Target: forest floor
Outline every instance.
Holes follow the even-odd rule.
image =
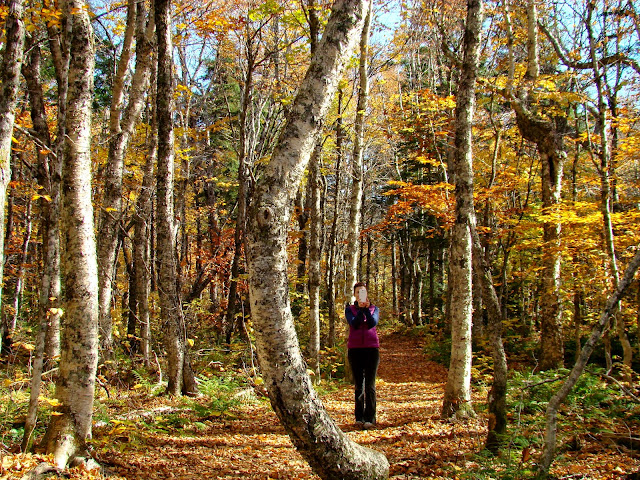
[[[378,399],[378,423],[375,429],[363,431],[353,425],[353,386],[345,385],[323,397],[324,404],[341,429],[355,442],[385,452],[390,464],[390,477],[396,479],[463,478],[497,478],[491,474],[483,475],[476,456],[482,449],[486,434],[486,417],[482,415],[471,421],[454,423],[441,420],[439,415],[447,372],[443,366],[425,359],[421,338],[395,334],[383,337],[381,347],[381,361],[377,385]],[[233,415],[222,415],[196,435],[150,435],[145,442],[129,446],[120,451],[117,446],[102,454],[100,461],[109,466],[114,474],[130,479],[196,479],[201,478],[224,479],[238,478],[262,480],[271,479],[318,479],[295,449],[267,402],[254,402],[233,410]],[[617,479],[640,469],[640,455],[613,445],[603,445],[593,438],[594,443],[586,443],[577,451],[563,453],[564,459],[552,472],[560,478],[584,478]],[[515,460],[507,477],[512,478],[524,477],[527,470],[534,470],[535,452],[530,451]]]
[[[139,401],[131,394],[115,411],[106,412],[112,420],[107,424],[94,428],[95,457],[105,469],[106,476],[131,480],[180,479],[318,479],[295,449],[266,400],[249,401],[224,412],[215,412],[204,419],[192,413],[176,400],[140,394]],[[353,386],[344,384],[323,396],[324,404],[341,429],[356,442],[384,452],[390,462],[390,477],[394,479],[451,479],[528,478],[535,467],[534,463],[539,452],[535,449],[513,449],[513,454],[487,468],[492,461],[481,454],[486,432],[486,416],[481,414],[474,420],[463,422],[442,421],[439,416],[447,370],[442,365],[426,360],[421,338],[396,334],[383,336],[378,383],[378,423],[374,429],[364,431],[355,427],[353,421]],[[555,478],[588,479],[640,478],[629,475],[640,470],[640,456],[637,451],[602,441],[597,435],[582,436],[577,448],[561,448],[561,456],[551,469]],[[22,478],[11,475],[10,464],[4,465],[0,470],[0,480]],[[69,478],[98,478],[72,473]],[[173,427],[165,428],[170,415],[175,421]],[[131,412],[142,412],[136,421]],[[476,398],[477,406],[484,402],[485,398]],[[118,415],[129,420],[113,421]],[[23,458],[22,472],[27,463]]]

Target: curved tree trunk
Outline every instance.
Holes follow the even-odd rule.
[[[455,179],[456,211],[456,219],[451,234],[451,248],[449,268],[449,290],[451,298],[451,307],[449,311],[451,326],[452,349],[448,376],[442,408],[442,416],[446,418],[475,416],[471,403],[470,384],[471,376],[472,342],[472,231],[476,225],[473,196],[472,141],[472,124],[475,105],[475,86],[477,75],[482,19],[482,0],[467,0],[467,16],[464,37],[464,56],[456,100],[455,125],[455,148],[453,162],[453,175]]]
[[[98,290],[96,248],[91,191],[91,165],[90,150],[94,52],[93,31],[85,3],[80,0],[71,0],[64,5],[63,15],[68,23],[68,43],[73,54],[70,60],[67,103],[65,152],[63,160],[62,209],[62,223],[64,235],[64,245],[62,263],[65,287],[65,318],[61,341],[61,354],[58,380],[56,384],[56,397],[60,403],[47,430],[47,450],[54,455],[56,464],[62,469],[72,458],[86,455],[86,441],[90,436],[96,372],[98,357]]]
[[[328,415],[313,388],[301,355],[290,307],[287,271],[287,233],[291,216],[291,203],[313,149],[345,64],[361,31],[368,1],[335,1],[322,41],[288,115],[287,121],[270,162],[258,182],[248,224],[248,255],[250,294],[253,321],[255,326],[258,357],[273,408],[290,436],[294,444],[319,476],[326,479],[363,479],[386,478],[388,474],[388,463],[383,455],[354,443],[345,436]]]

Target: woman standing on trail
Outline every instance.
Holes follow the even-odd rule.
[[[353,374],[355,386],[355,414],[356,424],[366,429],[374,426],[376,422],[376,390],[375,381],[380,359],[379,354],[379,340],[376,329],[379,319],[379,308],[370,302],[365,284],[360,281],[354,285],[354,294],[356,299],[353,305],[346,305],[345,315],[349,324],[348,351],[348,358]]]

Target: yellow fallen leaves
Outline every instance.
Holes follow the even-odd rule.
[[[7,455],[3,456],[0,465],[0,480],[11,480],[17,478],[21,478],[29,471],[38,465],[43,462],[54,464],[53,457],[52,455],[17,454],[13,455]]]

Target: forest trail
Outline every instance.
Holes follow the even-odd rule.
[[[328,411],[347,435],[356,442],[384,452],[390,461],[390,478],[451,478],[451,469],[463,469],[469,455],[480,450],[485,434],[482,418],[467,424],[452,424],[438,419],[446,373],[444,366],[425,360],[420,339],[394,334],[381,338],[381,362],[377,384],[378,396],[378,424],[374,430],[362,431],[353,425],[353,388],[347,385],[323,397]],[[318,479],[295,449],[267,402],[234,408],[233,414],[214,418],[207,429],[182,436],[155,434],[127,443],[127,437],[117,438],[108,453],[101,453],[100,460],[113,474],[130,479],[165,479],[170,478],[187,480],[201,478],[224,479],[240,478],[261,480],[274,479]]]

